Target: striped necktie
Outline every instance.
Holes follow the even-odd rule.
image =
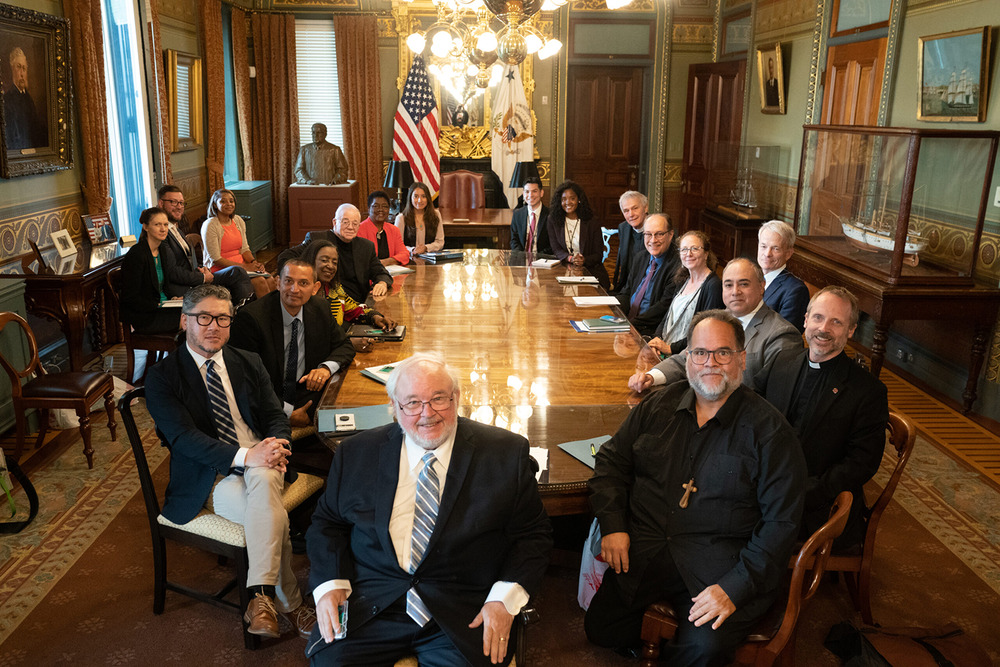
[[[228,400],[220,377],[215,369],[215,360],[208,360],[205,364],[207,389],[213,417],[216,427],[218,438],[222,442],[240,447]],[[236,468],[232,470],[238,474],[243,473],[243,468]]]
[[[438,475],[434,468],[436,458],[433,452],[427,452],[422,458],[424,466],[418,477],[413,527],[412,531],[409,573],[413,575],[423,558],[438,515],[440,487]],[[422,628],[432,617],[414,588],[409,588],[406,598],[406,612]]]
[[[534,240],[536,228],[536,219],[534,211],[529,208],[530,223],[527,237],[527,241],[525,250],[528,252],[534,252]]]
[[[294,405],[296,392],[298,361],[299,354],[298,349],[299,318],[292,319],[291,333],[286,362],[285,374],[283,388],[283,402]]]

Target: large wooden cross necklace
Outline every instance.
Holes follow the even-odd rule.
[[[681,485],[685,490],[684,494],[678,503],[681,508],[687,508],[688,506],[691,493],[697,492],[698,490],[694,483],[694,477],[691,477],[688,482]]]

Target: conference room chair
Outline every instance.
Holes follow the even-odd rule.
[[[441,175],[441,186],[437,206],[441,209],[477,209],[486,207],[486,201],[483,174],[466,170],[451,171]]]
[[[1,312],[0,317],[0,337],[8,324],[17,325],[23,333],[27,349],[27,364],[19,369],[19,362],[9,358],[10,350],[24,350],[24,346],[13,337],[7,338],[7,344],[0,348],[0,362],[7,374],[11,385],[11,397],[15,418],[17,445],[13,460],[19,460],[24,447],[27,428],[26,411],[32,408],[39,409],[39,429],[35,448],[40,448],[48,428],[49,409],[74,409],[79,419],[79,429],[83,442],[83,451],[89,468],[93,468],[93,450],[91,442],[90,408],[103,397],[112,441],[116,440],[116,431],[113,377],[109,373],[101,371],[78,371],[47,373],[40,361],[37,340],[26,320],[14,312]]]
[[[868,511],[867,526],[859,554],[839,554],[835,552],[831,555],[826,567],[828,571],[844,573],[847,586],[856,610],[860,612],[865,623],[870,625],[874,624],[871,608],[871,571],[877,531],[880,520],[893,495],[914,447],[916,435],[916,427],[905,415],[890,411],[888,426],[887,449],[891,447],[896,460],[890,477],[872,507]]]
[[[144,382],[148,369],[162,357],[176,349],[176,334],[144,334],[133,331],[131,325],[119,324],[119,331],[125,346],[127,355],[125,380],[130,383],[140,384]],[[120,313],[120,298],[122,278],[122,271],[121,266],[115,266],[107,274],[107,281],[112,299],[115,314]],[[147,350],[147,357],[142,377],[135,381],[134,375],[136,350]]]
[[[829,520],[812,534],[798,551],[788,584],[787,597],[776,601],[752,629],[750,635],[737,650],[732,664],[768,667],[776,663],[787,666],[794,665],[794,655],[796,628],[804,603],[813,597],[825,571],[832,549],[833,541],[843,532],[850,510],[853,495],[845,490],[835,499]],[[653,667],[657,665],[662,641],[672,639],[678,627],[676,613],[670,602],[659,602],[650,606],[644,614],[641,636],[643,642],[642,667]]]
[[[611,252],[610,239],[618,234],[618,230],[602,227],[602,238],[604,247],[604,251],[602,259],[602,262],[606,261]]]
[[[159,498],[150,471],[143,442],[134,417],[132,402],[145,401],[145,387],[138,387],[125,393],[119,401],[119,407],[135,460],[151,534],[154,565],[154,586],[153,611],[157,616],[164,612],[166,590],[170,590],[220,608],[236,612],[243,628],[244,644],[247,649],[257,649],[261,638],[247,632],[247,625],[243,620],[243,613],[251,599],[246,588],[248,560],[243,526],[204,509],[192,520],[182,525],[171,522],[160,514]],[[170,581],[167,577],[166,540],[200,549],[235,562],[236,576],[216,593],[208,593]],[[283,503],[286,511],[291,511],[319,492],[323,486],[322,478],[299,472],[294,483],[287,486],[283,493]],[[227,599],[235,588],[238,594],[238,602]]]

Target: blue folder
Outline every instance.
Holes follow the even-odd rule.
[[[595,457],[592,453],[591,446],[593,446],[594,452],[598,451],[603,444],[612,438],[609,434],[602,436],[559,444],[558,447],[592,469],[595,467]]]
[[[393,419],[389,403],[380,405],[350,408],[330,409],[319,409],[317,417],[317,431],[322,432],[335,432],[336,416],[343,414],[353,414],[355,422],[355,432],[374,428],[391,423]],[[339,433],[350,433],[343,431]]]

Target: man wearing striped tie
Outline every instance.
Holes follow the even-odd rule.
[[[175,524],[191,522],[204,507],[244,527],[249,561],[247,586],[252,598],[244,616],[250,633],[268,637],[279,637],[277,611],[287,616],[301,636],[307,637],[315,621],[315,611],[304,602],[292,569],[288,519],[281,497],[289,451],[290,425],[259,356],[227,345],[234,313],[228,290],[211,284],[196,286],[184,296],[181,326],[185,333],[185,344],[149,370],[146,382],[146,403],[162,442],[170,449],[170,474],[161,515]]]
[[[337,448],[326,489],[318,504],[307,538],[313,595],[317,603],[317,623],[305,650],[314,665],[393,665],[401,656],[416,655],[420,665],[436,666],[508,664],[514,652],[507,649],[517,639],[513,619],[540,585],[552,546],[551,530],[529,462],[527,441],[519,435],[457,416],[460,383],[456,373],[433,355],[417,354],[397,365],[386,384],[397,422],[347,439]]]

